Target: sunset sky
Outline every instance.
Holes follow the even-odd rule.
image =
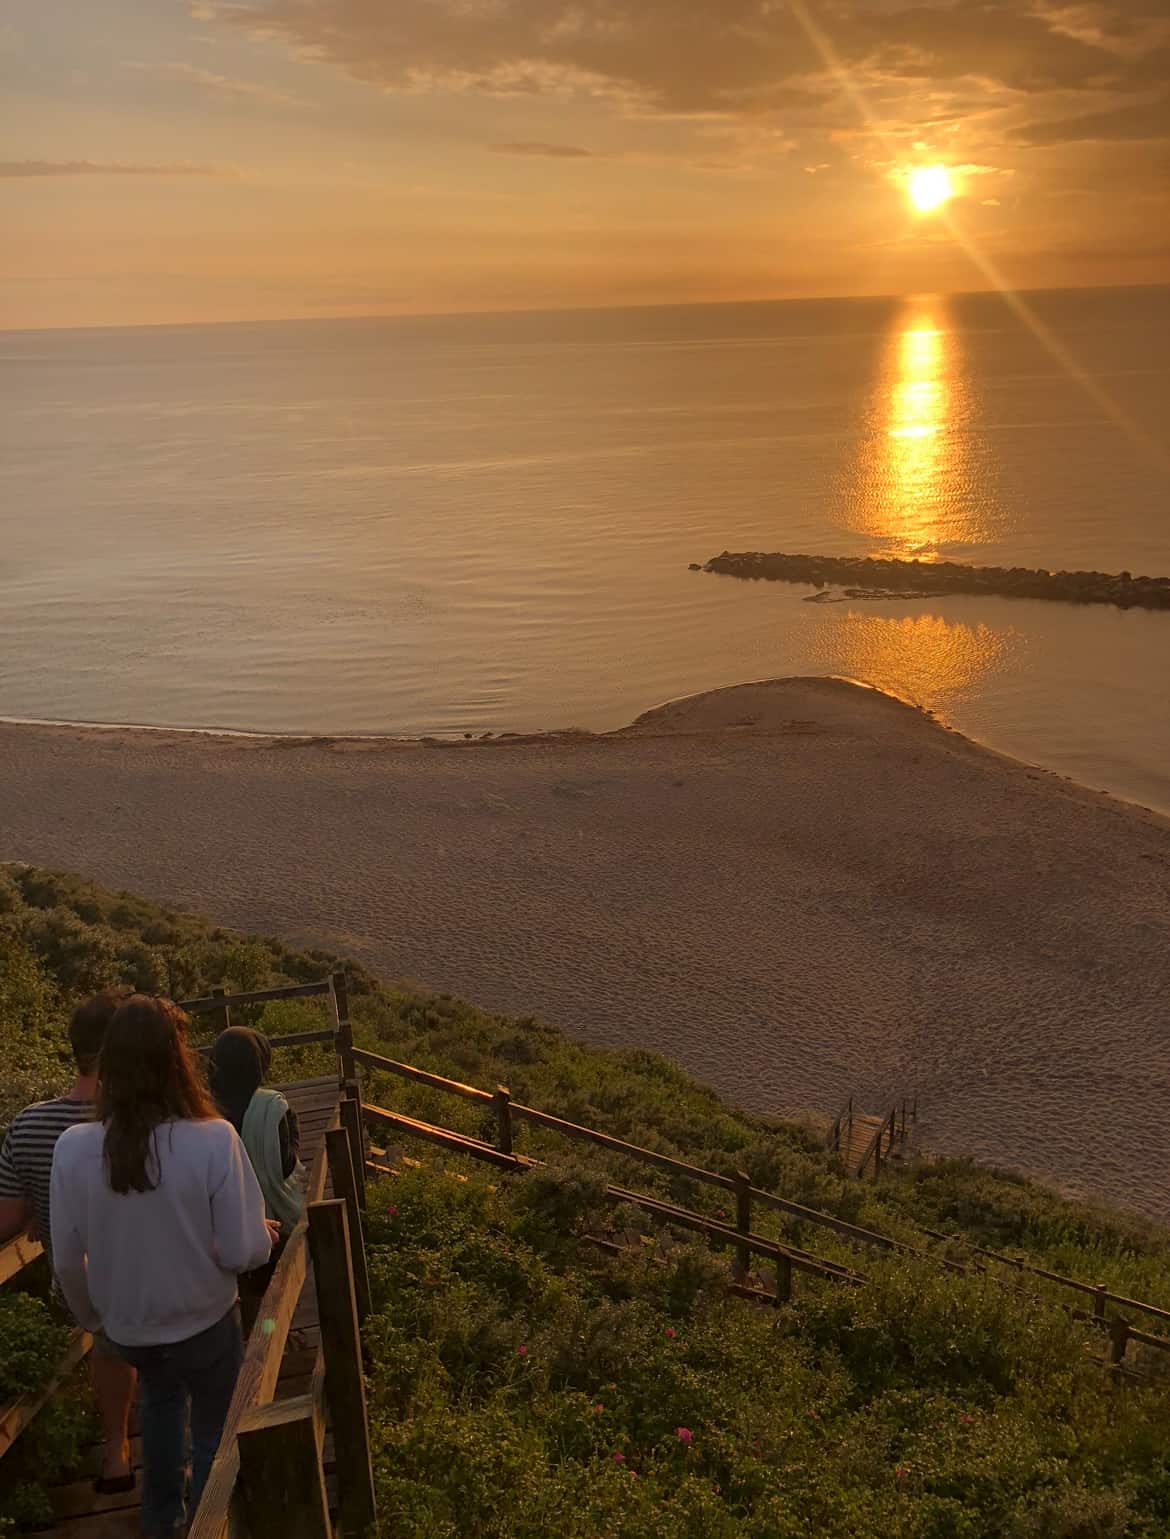
[[[988,287],[998,276],[1020,287],[1156,282],[1170,279],[1170,7],[1165,0],[908,3],[898,0],[298,0],[111,0],[69,7],[56,0],[10,0],[0,19],[4,133],[0,142],[0,327],[55,326],[907,292]],[[906,174],[934,163],[950,167],[957,196],[939,214],[917,214],[906,194]]]

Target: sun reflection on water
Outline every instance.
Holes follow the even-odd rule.
[[[853,533],[864,537],[856,553],[918,559],[923,563],[922,588],[930,590],[930,563],[939,559],[979,560],[975,548],[992,538],[986,514],[977,512],[972,480],[971,404],[961,356],[959,334],[951,323],[945,298],[928,295],[905,301],[885,342],[868,410],[847,517]],[[928,706],[942,706],[968,694],[977,681],[1000,664],[1016,639],[1013,630],[921,612],[921,601],[891,599],[860,610],[851,608],[834,629],[835,664],[841,671]],[[919,612],[904,613],[910,603]]]
[[[888,345],[873,411],[881,430],[868,436],[870,463],[863,468],[862,506],[867,510],[867,530],[885,539],[897,552],[932,558],[948,532],[945,517],[965,491],[963,434],[956,421],[959,386],[952,333],[947,329],[940,303],[916,303],[903,313]]]
[[[829,650],[832,670],[871,684],[928,708],[945,708],[971,695],[975,683],[1002,666],[1021,639],[1012,628],[1001,628],[978,621],[955,621],[934,613],[897,614],[884,610],[850,608],[833,629]]]

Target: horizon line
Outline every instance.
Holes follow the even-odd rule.
[[[740,308],[752,305],[898,301],[926,298],[957,299],[982,295],[1005,297],[1002,290],[992,286],[967,289],[939,290],[920,289],[882,293],[760,297],[749,299],[691,300],[612,304],[585,304],[439,310],[399,310],[206,320],[106,322],[75,325],[0,327],[0,336],[27,336],[69,332],[190,329],[216,327],[311,325],[324,323],[401,320],[432,320],[474,317],[551,316],[599,313],[637,313],[673,309],[710,308]],[[1170,288],[1170,280],[1133,283],[1045,285],[1012,289],[1013,294],[1083,293]]]

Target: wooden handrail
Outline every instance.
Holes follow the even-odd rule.
[[[527,1106],[512,1102],[509,1107],[512,1115],[572,1138],[593,1143],[638,1161],[699,1182],[719,1187],[731,1193],[738,1189],[734,1179],[649,1150],[596,1130],[584,1127]]]
[[[923,1227],[922,1232],[931,1238],[946,1243],[960,1242],[967,1251],[1009,1267],[1016,1271],[1028,1274],[1092,1297],[1101,1304],[1112,1304],[1120,1308],[1142,1311],[1158,1319],[1170,1322],[1170,1310],[1112,1292],[1107,1287],[1091,1284],[1053,1272],[1030,1263],[966,1241],[961,1235],[948,1235],[943,1232]]]
[[[323,1458],[325,1438],[324,1354],[319,1348],[308,1393],[287,1398],[254,1408],[243,1417],[237,1436],[241,1460],[237,1486],[245,1533],[254,1539],[333,1539]]]
[[[855,1175],[860,1179],[872,1158],[875,1163],[875,1174],[880,1171],[881,1149],[881,1139],[888,1130],[891,1136],[891,1148],[895,1134],[896,1104],[885,1116],[870,1141],[855,1171]]]
[[[833,1153],[840,1153],[843,1125],[848,1124],[850,1136],[852,1132],[853,1112],[853,1098],[851,1095],[835,1120],[826,1139],[826,1148]]]
[[[392,1131],[408,1134],[439,1145],[453,1152],[467,1154],[499,1169],[524,1170],[540,1162],[515,1154],[505,1154],[485,1142],[377,1106],[368,1102],[362,1102],[362,1115],[364,1120]]]
[[[860,1287],[868,1281],[865,1275],[834,1261],[752,1232],[737,1216],[736,1225],[721,1223],[659,1198],[609,1184],[602,1195],[611,1202],[630,1204],[670,1225],[691,1230],[730,1247],[737,1257],[736,1279],[730,1287],[745,1296],[781,1305],[791,1297],[791,1275],[794,1270],[826,1280]],[[542,1166],[544,1162],[501,1150],[481,1140],[365,1103],[361,1111],[372,1123],[421,1138],[455,1153],[471,1156],[499,1168],[521,1173]],[[1111,1348],[1105,1364],[1114,1376],[1138,1378],[1149,1377],[1123,1363],[1127,1343],[1133,1341],[1162,1351],[1170,1351],[1170,1339],[1134,1329],[1122,1318],[1107,1319],[1096,1309],[1091,1312],[1060,1302],[1055,1307],[1110,1334]],[[851,1237],[894,1248],[920,1259],[936,1262],[961,1275],[969,1275],[970,1269],[958,1262],[940,1257],[835,1219],[832,1225],[853,1233]],[[743,1256],[754,1253],[775,1263],[778,1289],[774,1295],[743,1287]],[[748,1196],[785,1208],[796,1209],[821,1222],[829,1218],[741,1184],[736,1197]],[[370,1173],[386,1174],[385,1151],[371,1148]],[[1098,1308],[1106,1290],[1073,1284],[1093,1294]],[[619,1249],[597,1236],[585,1236],[604,1248]],[[992,1279],[998,1286],[1023,1293],[1006,1280]],[[548,1118],[547,1125],[560,1124],[564,1119]],[[632,1152],[638,1146],[622,1146]]]
[[[287,985],[230,994],[214,994],[193,999],[177,1001],[178,1006],[188,1014],[210,1013],[228,1008],[271,1001],[329,995],[331,983],[326,979],[308,984]]]
[[[316,1031],[299,1033],[292,1033],[266,1038],[270,1048],[295,1048],[317,1043],[336,1042],[335,1033],[331,1028]],[[191,1044],[193,1051],[203,1054],[211,1054],[214,1043]]]
[[[271,1401],[276,1391],[284,1348],[308,1268],[308,1206],[321,1198],[326,1180],[326,1154],[323,1146],[314,1158],[305,1187],[304,1206],[266,1290],[245,1349],[244,1359],[225,1421],[221,1441],[198,1508],[188,1528],[189,1539],[222,1539],[228,1530],[230,1506],[240,1466],[237,1433],[247,1413]]]
[[[772,1239],[738,1230],[734,1225],[719,1222],[650,1195],[607,1184],[604,1194],[608,1200],[633,1205],[666,1221],[781,1262],[788,1262],[795,1269],[830,1280],[860,1283],[866,1280],[863,1275],[828,1259]],[[444,1128],[398,1114],[365,1102],[362,1107],[363,1115],[375,1124],[419,1137],[455,1153],[468,1155],[500,1168],[521,1172],[542,1166],[544,1162],[512,1154],[503,1154],[491,1145]]]
[[[43,1254],[43,1247],[39,1241],[31,1239],[26,1235],[17,1235],[0,1247],[0,1285],[8,1281]]]
[[[508,1100],[508,1117],[519,1117],[572,1137],[580,1137],[634,1159],[695,1180],[734,1190],[735,1179],[688,1164]],[[961,1264],[878,1232],[867,1230],[819,1210],[807,1208],[773,1193],[753,1187],[749,1190],[752,1201],[837,1233],[857,1243],[933,1261],[951,1271],[967,1271]],[[361,1113],[375,1123],[466,1153],[502,1169],[521,1170],[539,1162],[511,1152],[503,1153],[491,1145],[376,1106],[364,1104]],[[1122,1309],[1135,1309],[1170,1323],[1169,1310],[1020,1262],[968,1243],[968,1249],[1051,1282],[1102,1299]],[[485,1091],[354,1048],[355,1061],[485,1104],[497,1102],[497,1098]],[[946,1243],[957,1238],[919,1225],[919,1233]],[[899,1110],[895,1102],[878,1132],[884,1134]],[[910,1120],[916,1119],[916,1098],[908,1103]]]
[[[390,1073],[437,1090],[482,1103],[491,1103],[495,1100],[492,1094],[477,1088],[355,1047],[351,1052],[356,1063],[384,1072]]]

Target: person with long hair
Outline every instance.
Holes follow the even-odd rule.
[[[200,1079],[186,1036],[187,1017],[172,1001],[139,994],[127,998],[110,1021],[100,1053],[96,1121],[66,1129],[55,1146],[51,1185],[51,1226],[57,1278],[73,1313],[89,1329],[101,1328],[123,1358],[137,1370],[143,1450],[142,1532],[150,1539],[170,1539],[193,1516],[214,1458],[242,1359],[237,1276],[266,1263],[273,1241],[261,1191],[234,1128],[218,1114]],[[188,1436],[191,1444],[191,1480],[185,1497]]]

